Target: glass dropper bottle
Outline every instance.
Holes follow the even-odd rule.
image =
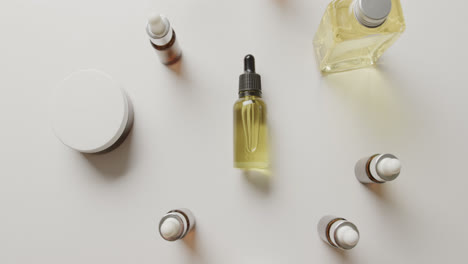
[[[267,119],[266,105],[262,98],[261,79],[260,75],[256,73],[255,66],[255,58],[251,54],[244,57],[244,73],[239,76],[239,90],[238,92],[239,98],[234,105],[234,167],[247,170],[254,169],[265,169],[269,168],[269,153]]]

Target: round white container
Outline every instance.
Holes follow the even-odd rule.
[[[133,123],[133,109],[130,101],[124,90],[109,75],[97,70],[81,70],[71,74],[60,83],[54,92],[51,109],[52,113],[53,127],[56,136],[67,146],[77,151],[84,153],[98,153],[110,151],[122,143],[130,131]]]

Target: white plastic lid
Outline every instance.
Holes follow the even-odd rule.
[[[336,232],[337,242],[341,245],[346,247],[347,248],[352,248],[356,246],[359,240],[359,233],[355,230],[349,226],[344,225],[344,226],[338,228]]]
[[[83,70],[73,73],[62,81],[55,91],[52,103],[52,116],[53,128],[56,135],[63,143],[71,148],[84,153],[96,153],[107,149],[113,145],[122,135],[125,130],[129,120],[129,103],[126,94],[110,76],[100,71],[99,70]]]
[[[163,238],[173,240],[171,239],[177,238],[182,231],[182,226],[180,222],[176,219],[172,217],[166,218],[160,227],[160,232],[163,237]]]
[[[378,174],[382,177],[392,177],[396,175],[400,174],[401,168],[401,163],[398,159],[394,158],[383,158],[377,165],[377,170]]]
[[[163,36],[166,32],[169,25],[167,24],[167,20],[165,20],[163,16],[159,14],[153,13],[148,18],[148,26],[150,31],[156,36]]]

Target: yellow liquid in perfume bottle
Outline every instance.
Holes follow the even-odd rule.
[[[392,0],[392,8],[385,22],[377,28],[371,28],[361,25],[354,15],[354,0],[334,0],[328,6],[314,39],[314,46],[319,62],[321,71],[325,73],[331,73],[355,69],[369,66],[375,64],[381,56],[398,38],[405,29],[405,23],[400,2],[400,0]]]
[[[266,104],[259,96],[245,96],[236,101],[234,108],[234,167],[244,169],[267,169],[269,166],[268,132],[266,120]]]

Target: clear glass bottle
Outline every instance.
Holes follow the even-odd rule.
[[[239,95],[239,99],[235,102],[234,107],[234,167],[247,170],[254,169],[267,169],[269,165],[268,130],[267,126],[266,105],[262,98],[260,75],[256,74],[255,69],[255,61],[253,55],[246,55],[244,62],[245,73],[240,76]]]
[[[381,56],[398,38],[404,31],[406,27],[400,2],[400,0],[334,0],[328,6],[314,39],[314,46],[321,71],[325,73],[330,73],[350,70],[365,67],[375,64]]]

